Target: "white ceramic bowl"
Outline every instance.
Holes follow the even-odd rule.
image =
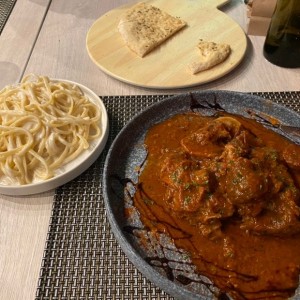
[[[0,184],[0,194],[20,196],[40,193],[56,188],[70,181],[85,171],[92,165],[102,152],[107,141],[109,128],[109,123],[106,109],[101,99],[95,93],[85,86],[72,81],[56,79],[51,79],[55,81],[61,81],[77,85],[90,100],[100,108],[102,114],[100,127],[102,132],[100,137],[90,142],[90,147],[79,155],[76,159],[56,170],[56,175],[49,179],[24,185],[6,185]]]

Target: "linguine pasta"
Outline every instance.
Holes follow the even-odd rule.
[[[45,180],[54,176],[57,169],[75,159],[80,153],[89,148],[89,141],[98,138],[101,134],[100,124],[101,114],[100,108],[89,100],[76,85],[65,82],[53,81],[43,76],[27,75],[17,86],[9,86],[0,91],[0,175],[1,183],[10,184],[29,184],[37,180]]]

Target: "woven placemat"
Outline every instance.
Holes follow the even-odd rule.
[[[97,161],[84,173],[74,180],[56,190],[52,212],[36,295],[36,299],[122,299],[138,300],[174,299],[147,280],[133,265],[124,254],[115,239],[107,219],[102,194],[102,175],[105,158],[110,145],[123,126],[135,115],[150,105],[168,96],[166,95],[155,95],[151,96],[131,96],[101,97],[107,109],[110,121],[110,133],[106,148]],[[300,113],[300,92],[280,92],[276,93],[254,93],[285,105]]]
[[[0,0],[0,35],[8,18],[16,2],[16,0]]]

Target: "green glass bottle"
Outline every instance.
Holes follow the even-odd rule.
[[[300,67],[300,0],[277,0],[276,6],[272,17],[266,38],[263,51],[265,58],[272,63],[279,66],[289,68],[295,68]]]

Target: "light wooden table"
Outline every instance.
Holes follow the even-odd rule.
[[[287,91],[300,90],[300,69],[282,69],[271,64],[263,58],[262,51],[264,37],[248,36],[248,48],[245,59],[236,69],[226,76],[213,82],[193,88],[181,90],[153,90],[131,86],[110,77],[97,68],[90,59],[85,47],[85,42],[87,31],[96,19],[109,10],[128,2],[124,0],[91,0],[87,1],[77,0],[18,0],[6,25],[0,37],[0,88],[11,83],[18,82],[24,74],[34,73],[55,78],[68,79],[81,83],[89,87],[99,95],[123,95],[176,93],[194,90],[211,89],[219,89],[246,92],[273,91]],[[0,299],[33,299],[36,291],[41,264],[53,201],[53,190],[39,195],[24,197],[12,197],[0,195]],[[247,26],[246,7],[242,0],[233,0],[221,9],[231,17],[246,31]]]

